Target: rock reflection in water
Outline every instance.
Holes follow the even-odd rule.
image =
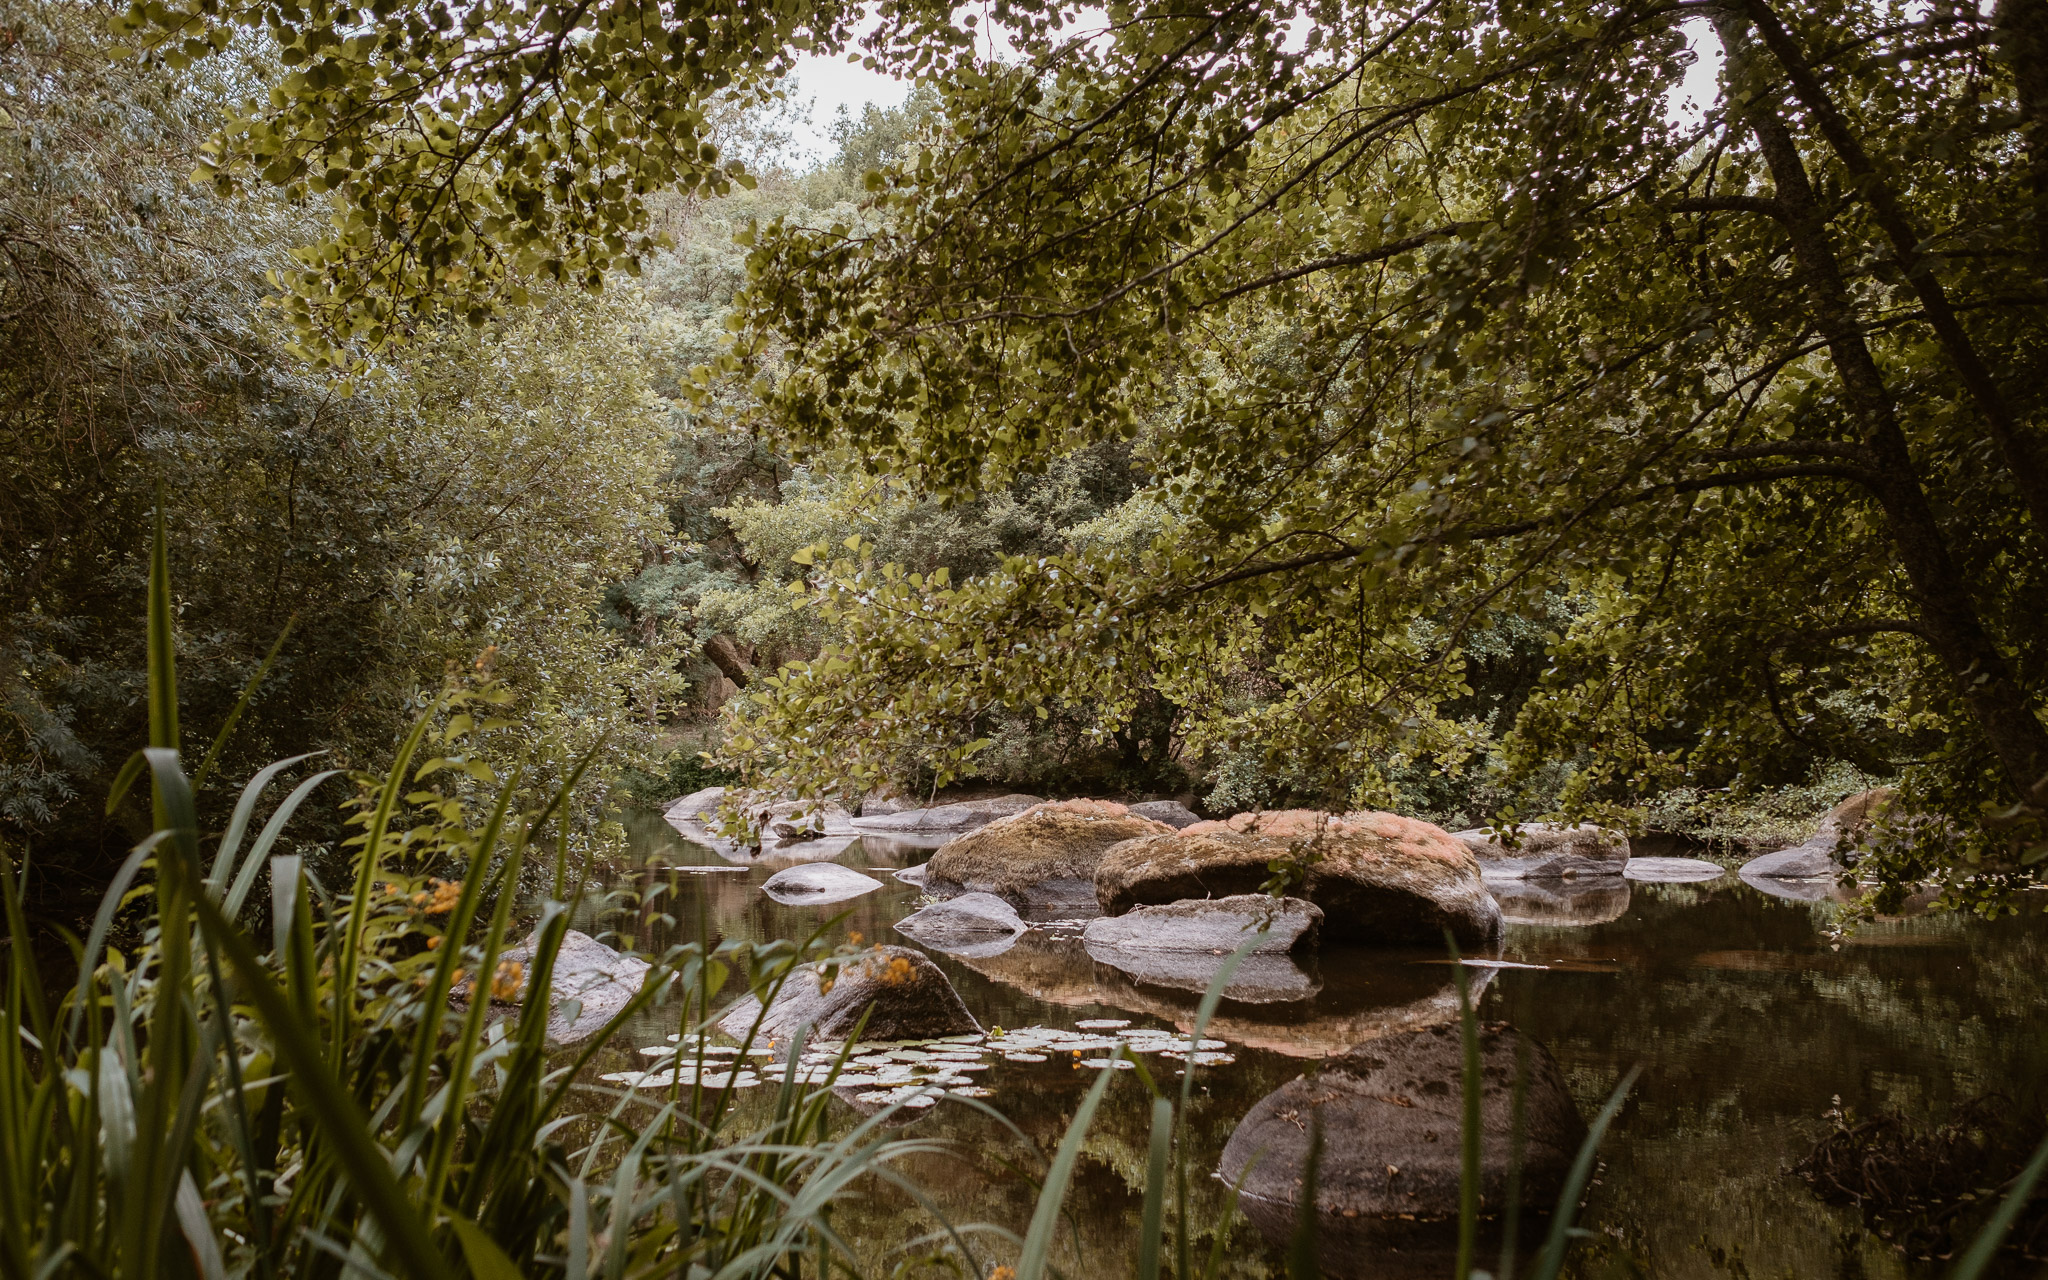
[[[1321,1128],[1323,1148],[1315,1194],[1325,1273],[1338,1276],[1445,1275],[1453,1259],[1461,1188],[1462,1036],[1456,1026],[1438,1026],[1370,1041],[1275,1090],[1255,1104],[1239,1123],[1219,1159],[1222,1179],[1243,1188],[1247,1216],[1279,1242],[1293,1234],[1312,1129]],[[1482,1201],[1498,1210],[1506,1202],[1512,1164],[1524,1206],[1554,1204],[1584,1130],[1559,1066],[1544,1047],[1502,1023],[1481,1028],[1480,1175]]]
[[[910,833],[891,833],[886,835],[865,831],[860,837],[869,865],[881,867],[905,867],[921,863],[953,837],[953,833],[925,835]]]
[[[1505,922],[1511,925],[1560,926],[1590,926],[1614,921],[1626,914],[1632,897],[1629,881],[1617,876],[1613,877],[1488,882],[1487,887],[1501,907]]]
[[[1249,1001],[1227,998],[1211,1020],[1206,1033],[1235,1045],[1297,1058],[1322,1058],[1380,1036],[1453,1022],[1460,1016],[1455,980],[1445,969],[1413,963],[1434,953],[1378,951],[1360,948],[1326,948],[1316,963],[1317,977],[1296,969],[1316,987],[1297,1000]],[[986,956],[952,955],[972,971],[1039,1001],[1073,1008],[1105,1006],[1166,1021],[1183,1030],[1191,1028],[1205,985],[1153,984],[1096,959],[1079,939],[1034,930],[1000,953]],[[1491,970],[1470,971],[1471,998],[1477,1002],[1496,975]],[[1221,957],[1159,957],[1220,963]],[[1134,959],[1127,951],[1116,958],[1123,964]]]
[[[1800,902],[1849,902],[1858,896],[1857,889],[1845,887],[1833,876],[1802,878],[1781,878],[1752,873],[1745,867],[1738,872],[1743,883],[1770,896]]]
[[[1084,942],[1086,954],[1099,964],[1110,966],[1141,985],[1166,987],[1193,992],[1198,996],[1206,992],[1229,957],[1225,954],[1137,950]],[[1311,999],[1321,989],[1321,982],[1288,955],[1254,955],[1246,957],[1233,972],[1222,993],[1226,999],[1243,1003],[1262,1004],[1293,1002]]]

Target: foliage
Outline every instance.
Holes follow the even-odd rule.
[[[816,586],[839,618],[859,599],[879,614],[843,649],[755,698],[742,747],[763,770],[829,769],[826,740],[922,732],[990,705],[1035,707],[1137,673],[1194,716],[1187,739],[1280,761],[1356,802],[1385,801],[1412,762],[1450,770],[1490,744],[1466,711],[1473,635],[1573,603],[1545,632],[1546,665],[1499,742],[1508,782],[1539,782],[1569,761],[1545,808],[1622,821],[1632,798],[1676,786],[1752,789],[1801,782],[1832,760],[1881,776],[1910,768],[1925,804],[1980,833],[1952,900],[1988,906],[2036,875],[2024,833],[1982,826],[2048,777],[2042,632],[2031,622],[2044,571],[2041,188],[2044,93],[2025,54],[2048,20],[2037,2],[1966,14],[1844,2],[1785,16],[1754,0],[1693,11],[1626,4],[1314,6],[1310,44],[1292,51],[1275,11],[1115,8],[1105,30],[1059,28],[1028,4],[1007,12],[1021,62],[940,80],[942,129],[880,184],[865,235],[772,226],[762,232],[732,368],[746,369],[753,340],[781,344],[768,412],[797,448],[848,449],[937,493],[969,496],[1094,441],[1132,437],[1171,527],[1135,555],[1081,549],[952,589],[890,580],[856,559],[826,562]],[[1697,112],[1670,108],[1696,44],[1725,49],[1720,100]],[[886,23],[871,47],[908,60],[915,45]],[[1248,703],[1229,696],[1248,672],[1269,685]]]
[[[265,272],[287,265],[286,246],[316,230],[299,208],[263,193],[229,204],[185,182],[191,154],[234,96],[269,72],[261,58],[214,60],[183,72],[113,58],[91,12],[71,5],[6,0],[0,79],[10,126],[0,129],[0,218],[9,251],[0,264],[0,406],[7,443],[0,479],[0,649],[0,825],[38,839],[39,896],[50,919],[89,914],[140,816],[104,825],[81,798],[101,789],[142,726],[144,673],[135,627],[147,572],[140,556],[153,486],[162,483],[181,589],[176,622],[186,654],[186,715],[217,723],[260,667],[264,674],[218,769],[232,777],[278,755],[325,748],[348,765],[384,757],[440,686],[448,663],[467,669],[483,653],[530,695],[513,713],[543,757],[572,758],[603,737],[608,774],[648,743],[653,713],[679,694],[673,636],[659,627],[621,637],[600,624],[601,594],[668,532],[660,499],[668,429],[650,387],[645,308],[629,293],[598,300],[537,286],[531,306],[489,325],[421,328],[412,344],[366,362],[348,384],[315,375],[285,349],[291,337],[263,305]],[[598,839],[604,788],[590,787],[579,803],[579,847]],[[206,821],[219,821],[227,801],[202,791]],[[262,661],[289,623],[290,634],[269,668]]]
[[[972,498],[1102,441],[1131,440],[1169,527],[1139,552],[1075,551],[890,604],[861,637],[893,651],[817,662],[758,692],[745,748],[762,768],[823,768],[825,738],[925,732],[1086,695],[1109,733],[1135,702],[1092,692],[1110,671],[1188,709],[1190,745],[1289,761],[1327,791],[1385,803],[1415,762],[1456,770],[1493,732],[1446,709],[1467,695],[1465,641],[1568,597],[1576,616],[1545,634],[1548,665],[1498,746],[1510,783],[1570,765],[1547,804],[1574,815],[1620,819],[1632,797],[1680,785],[1745,789],[1797,782],[1831,759],[1888,775],[1975,835],[1954,900],[1989,905],[2035,877],[2048,749],[2038,611],[2048,524],[2039,287],[2048,258],[2048,6],[2033,0],[1976,11],[1845,0],[1785,15],[1763,0],[1675,8],[1624,0],[1183,9],[1124,3],[1087,22],[1042,0],[1012,0],[986,16],[1012,52],[999,61],[941,6],[891,4],[863,46],[875,66],[921,78],[939,97],[914,147],[900,145],[860,221],[772,221],[754,237],[739,341],[697,378],[704,393],[741,378],[799,456],[855,453],[868,469],[945,499]],[[640,184],[669,175],[635,148],[650,119],[593,135],[560,189],[576,216],[557,229],[547,201],[471,226],[445,222],[467,190],[526,190],[534,155],[616,69],[625,115],[671,72],[646,56],[641,13],[576,9],[574,55],[457,64],[423,8],[389,36],[343,38],[325,10],[280,37],[320,52],[317,73],[235,124],[225,156],[326,164],[367,256],[485,264],[475,277],[404,276],[404,307],[467,306],[518,253],[586,276],[641,251]],[[721,16],[654,37],[702,41],[712,81],[780,56]],[[452,153],[429,153],[386,128],[453,96]],[[1695,48],[1723,51],[1718,100],[1690,110],[1677,102]],[[774,36],[837,51],[841,16],[797,7]],[[400,228],[390,174],[445,177]],[[486,8],[467,40],[488,51],[514,40]],[[1250,674],[1270,687],[1234,706],[1226,687]],[[363,123],[334,111],[391,89]],[[859,594],[867,571],[852,563],[832,591]],[[357,322],[379,333],[392,306],[377,300]],[[978,664],[993,630],[1014,660]],[[210,31],[266,12],[227,6]],[[336,306],[366,295],[344,268]]]

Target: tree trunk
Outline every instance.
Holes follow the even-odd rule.
[[[1877,465],[1861,481],[1882,509],[1893,545],[1909,580],[1930,645],[1955,679],[1959,693],[2017,794],[2031,795],[2048,782],[2048,732],[2034,712],[2006,660],[1980,620],[1930,506],[1883,376],[1866,344],[1794,139],[1766,100],[1758,96],[1735,108],[1755,138],[1770,172],[1807,301]],[[1740,86],[1747,63],[1747,21],[1725,9],[1714,20],[1726,48],[1731,86]]]
[[[1785,70],[1800,101],[1825,140],[1847,170],[1892,247],[1894,259],[1920,299],[1930,327],[1996,443],[2033,522],[2037,538],[2048,544],[2048,470],[2032,437],[2016,419],[1997,381],[1978,353],[1927,256],[1920,250],[1921,236],[1910,222],[1903,204],[1867,155],[1848,122],[1806,61],[1803,52],[1766,0],[1743,0],[1747,11],[1767,47]],[[2035,66],[2015,68],[2022,80],[2039,79],[2044,73]],[[2040,8],[2043,0],[2025,0],[2019,8]],[[1751,111],[1767,111],[1759,102]]]

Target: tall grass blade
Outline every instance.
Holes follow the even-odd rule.
[[[1471,1274],[1476,1248],[1483,1174],[1481,1154],[1482,1086],[1477,1016],[1471,1000],[1469,975],[1453,938],[1447,933],[1460,1009],[1462,1071],[1459,1224],[1455,1277],[1466,1280]]]
[[[1152,1104],[1150,1143],[1142,1214],[1138,1280],[1159,1280],[1164,1228],[1164,1209],[1175,1114],[1171,1101],[1163,1097],[1155,1097]]]
[[[155,512],[146,611],[149,730],[149,746],[178,750],[180,737],[176,685],[173,622],[162,487],[159,483]],[[155,826],[160,830],[168,825],[159,813]]]
[[[1562,1268],[1577,1210],[1589,1181],[1599,1147],[1609,1126],[1618,1114],[1641,1071],[1639,1065],[1626,1074],[1589,1128],[1559,1195],[1554,1218],[1534,1271],[1534,1280],[1555,1280]]]
[[[1043,1280],[1066,1194],[1095,1114],[1116,1072],[1114,1066],[1105,1066],[1069,1124],[1038,1197],[1016,1270],[1016,1280]]]
[[[1318,1256],[1318,1188],[1323,1145],[1323,1132],[1319,1113],[1311,1112],[1309,1141],[1295,1228],[1290,1244],[1288,1260],[1289,1280],[1322,1280]]]
[[[1948,1280],[1979,1280],[1996,1255],[2013,1223],[2029,1202],[2035,1187],[2048,1167],[2048,1141],[2044,1141],[2013,1184],[2012,1188],[1992,1217],[1977,1234],[1968,1250],[1949,1273]]]

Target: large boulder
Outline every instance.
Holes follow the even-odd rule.
[[[988,825],[941,848],[927,864],[926,890],[941,897],[981,891],[1003,898],[1022,911],[1057,914],[1095,914],[1096,905],[1095,872],[1104,852],[1117,844],[1141,837],[1173,834],[1170,826],[1131,814],[1120,803],[1082,800],[1039,804]]]
[[[926,808],[907,809],[861,817],[852,820],[854,828],[863,831],[923,833],[960,833],[980,828],[1000,818],[1018,813],[1042,802],[1040,797],[1021,794],[1012,794],[998,797],[952,803]]]
[[[1177,800],[1158,800],[1129,805],[1129,813],[1162,822],[1176,829],[1184,829],[1202,821],[1200,817]]]
[[[1292,893],[1312,901],[1324,913],[1323,940],[1371,945],[1430,945],[1440,943],[1448,930],[1461,946],[1484,946],[1499,940],[1502,928],[1501,912],[1484,888],[1477,859],[1460,843],[1430,824],[1386,813],[1368,812],[1333,817],[1306,811],[1284,811],[1199,823],[1180,832],[1128,840],[1105,853],[1095,871],[1095,891],[1103,915],[1119,916],[1141,905],[1257,893],[1273,874],[1269,864],[1304,853],[1314,855]]]
[[[1463,1083],[1461,1029],[1455,1024],[1381,1037],[1325,1062],[1320,1071],[1285,1084],[1253,1106],[1230,1137],[1220,1160],[1224,1181],[1242,1184],[1246,1200],[1287,1207],[1299,1205],[1311,1126],[1318,1123],[1324,1140],[1314,1207],[1325,1218],[1454,1219],[1459,1212]],[[1481,1027],[1480,1174],[1483,1212],[1499,1213],[1504,1205],[1513,1142],[1513,1103],[1518,1056],[1526,1053],[1520,1195],[1524,1206],[1541,1211],[1555,1203],[1584,1131],[1559,1067],[1546,1049],[1503,1023]]]
[[[726,794],[726,787],[710,787],[694,792],[675,801],[664,811],[664,816],[671,824],[680,826],[691,822],[702,823],[710,815],[714,813]]]
[[[1752,858],[1739,869],[1739,876],[1754,887],[1775,891],[1769,881],[1833,879],[1847,874],[1843,856],[1868,834],[1872,823],[1894,796],[1889,788],[1875,788],[1849,796],[1824,815],[1813,835],[1797,846]],[[1817,900],[1828,895],[1824,890],[1809,894],[1779,894]]]
[[[799,1029],[808,1028],[811,1038],[842,1039],[851,1035],[865,1013],[868,1019],[861,1033],[864,1040],[923,1040],[958,1034],[980,1034],[981,1029],[945,976],[931,960],[909,948],[881,944],[837,965],[828,980],[821,978],[821,965],[803,965],[791,973],[763,1012],[759,1000],[750,995],[735,1003],[720,1020],[720,1028],[737,1039],[752,1035],[785,1049]]]
[[[1477,856],[1486,879],[1552,879],[1579,876],[1620,876],[1630,856],[1628,838],[1624,833],[1586,824],[1563,826],[1539,822],[1522,824],[1514,829],[1512,848],[1503,829],[1475,829],[1454,833],[1456,837]]]
[[[882,882],[838,863],[821,862],[797,865],[781,870],[764,882],[762,889],[767,896],[786,905],[824,905],[848,900],[882,887]]]
[[[555,959],[549,990],[550,1013],[547,1029],[548,1041],[562,1045],[575,1044],[598,1031],[639,992],[651,967],[647,962],[622,953],[581,932],[568,929]],[[533,973],[537,933],[500,954],[498,977],[517,986],[512,1002],[522,1003],[529,997],[529,979]]]
[[[1812,840],[1817,841],[1830,837],[1835,841],[1830,850],[1839,853],[1846,846],[1852,846],[1869,834],[1870,827],[1894,798],[1895,792],[1890,788],[1879,787],[1853,794],[1834,806],[1822,819]]]

